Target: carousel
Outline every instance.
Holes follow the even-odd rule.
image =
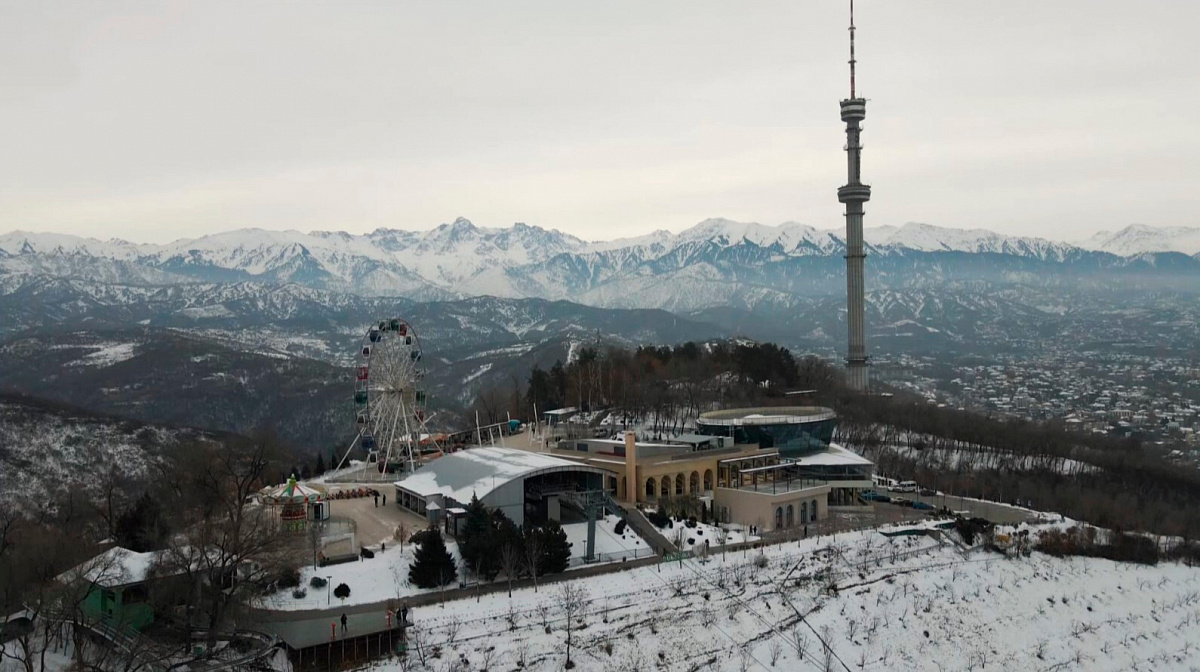
[[[309,520],[318,521],[329,519],[329,507],[325,493],[299,483],[293,474],[286,483],[265,493],[261,498],[264,504],[280,507],[280,521],[285,528],[292,530],[303,530]]]

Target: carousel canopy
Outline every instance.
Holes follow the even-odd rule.
[[[324,493],[299,483],[293,475],[288,482],[269,491],[263,495],[263,501],[270,504],[298,504],[322,501],[326,498]]]

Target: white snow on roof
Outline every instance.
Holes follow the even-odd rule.
[[[66,582],[72,582],[79,579],[107,588],[134,584],[144,582],[149,574],[150,569],[162,552],[147,552],[141,553],[115,546],[59,576],[59,580]]]
[[[786,464],[796,464],[804,466],[874,465],[870,460],[840,446],[835,444],[829,444],[828,449],[814,454],[787,460]],[[721,463],[732,463],[745,461],[757,458],[779,457],[777,450],[749,456],[742,456],[720,460]]]
[[[806,466],[821,465],[835,466],[840,465],[869,465],[873,464],[870,460],[842,447],[835,444],[830,444],[828,450],[794,459],[795,463]]]
[[[394,485],[423,497],[439,494],[461,503],[469,502],[473,494],[482,499],[493,490],[517,478],[522,478],[542,470],[560,468],[570,468],[601,473],[598,468],[586,466],[576,462],[544,454],[503,447],[479,447],[448,454],[429,463]]]

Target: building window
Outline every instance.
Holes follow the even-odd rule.
[[[793,505],[789,504],[786,508],[786,522],[785,526],[789,528],[794,525],[794,510]]]
[[[817,500],[813,500],[811,508],[811,516],[810,521],[816,521],[818,517],[818,507]]]
[[[782,529],[783,511],[782,507],[777,507],[775,514],[775,529]]]

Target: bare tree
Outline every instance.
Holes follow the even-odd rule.
[[[322,548],[323,530],[324,526],[322,522],[315,520],[308,521],[306,531],[306,538],[312,554],[312,559],[314,571],[318,566],[318,556]]]
[[[194,522],[182,534],[182,542],[171,545],[164,556],[164,571],[187,576],[191,588],[191,602],[208,629],[211,649],[232,608],[245,602],[270,577],[276,575],[285,567],[281,541],[282,533],[273,511],[253,504],[250,498],[266,484],[264,479],[273,456],[274,443],[266,438],[258,438],[248,445],[228,444],[204,444],[190,456],[192,463],[181,461],[181,468],[188,471],[186,508]]]
[[[575,666],[571,658],[572,635],[576,620],[582,618],[587,605],[588,596],[587,589],[573,581],[565,581],[560,586],[557,592],[557,607],[564,617],[566,622],[566,658],[565,669],[571,669]]]
[[[522,563],[522,551],[515,543],[505,543],[500,550],[499,560],[501,569],[505,574],[508,586],[508,597],[511,598],[512,594],[512,582],[516,576],[520,571]]]
[[[796,651],[798,659],[804,660],[809,647],[810,641],[807,633],[797,626],[793,634],[793,645]]]
[[[524,549],[526,566],[534,583],[535,593],[538,592],[538,564],[543,552],[543,544],[541,536],[535,528],[529,528],[524,536]]]

